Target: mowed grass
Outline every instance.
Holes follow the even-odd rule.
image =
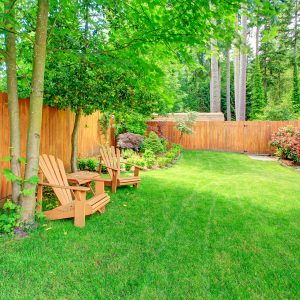
[[[88,217],[85,229],[74,228],[72,219],[48,223],[49,230],[40,229],[22,240],[0,239],[0,299],[188,299],[253,299],[300,298],[300,173],[273,162],[254,161],[243,155],[228,153],[186,151],[176,166],[169,169],[146,172],[142,173],[142,183],[138,189],[122,188],[112,196],[105,215],[95,215]]]

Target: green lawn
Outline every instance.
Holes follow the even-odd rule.
[[[74,228],[72,220],[51,222],[48,230],[40,229],[23,240],[0,239],[0,299],[190,299],[300,298],[300,173],[273,162],[254,161],[240,154],[189,151],[184,153],[177,165],[169,169],[146,172],[142,173],[142,183],[138,189],[122,188],[114,194],[105,214],[88,217],[86,227],[82,229]]]

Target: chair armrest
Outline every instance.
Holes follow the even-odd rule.
[[[122,162],[121,160],[121,163],[133,166],[141,170],[145,170],[145,168],[131,163],[129,163],[123,160]]]
[[[100,163],[103,165],[107,168],[108,168],[114,171],[118,171],[118,169],[108,166],[104,163]]]
[[[55,188],[65,189],[75,191],[85,191],[85,192],[90,190],[91,189],[87,187],[75,186],[64,186],[53,184],[43,182],[39,182],[38,185],[47,186]]]

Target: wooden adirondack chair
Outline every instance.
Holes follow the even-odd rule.
[[[90,215],[98,211],[102,214],[105,209],[105,205],[109,202],[110,198],[104,191],[104,184],[102,180],[103,192],[86,201],[86,192],[90,190],[90,187],[74,186],[70,186],[68,182],[65,170],[62,161],[54,158],[54,156],[44,154],[40,156],[39,165],[42,173],[48,182],[40,182],[38,185],[37,201],[41,203],[42,200],[42,186],[48,186],[52,187],[61,205],[49,211],[43,212],[48,220],[55,220],[69,218],[74,218],[74,225],[80,227],[85,227],[85,216]],[[40,203],[38,209],[41,210],[41,205]]]
[[[107,167],[110,178],[105,180],[105,186],[112,186],[112,192],[115,193],[118,186],[131,185],[135,188],[137,188],[139,183],[140,183],[139,170],[144,168],[134,165],[134,176],[121,178],[120,175],[120,167],[121,161],[120,150],[113,147],[109,147],[101,145],[100,148],[100,174],[101,170],[102,163]]]

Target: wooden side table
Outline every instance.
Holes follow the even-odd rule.
[[[67,180],[72,183],[78,185],[82,185],[86,184],[94,195],[98,195],[102,193],[104,193],[104,183],[105,179],[101,178],[101,177],[98,173],[94,172],[86,171],[80,171],[68,174],[67,175]],[[91,187],[91,183],[94,181],[95,183],[95,193]]]

